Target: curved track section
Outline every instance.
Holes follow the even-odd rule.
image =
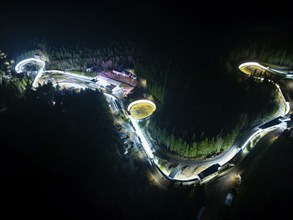
[[[138,125],[138,120],[150,117],[156,109],[156,105],[152,102],[148,100],[138,100],[131,103],[127,109],[130,114],[129,117],[130,121],[129,124],[133,129],[143,148],[151,167],[155,167],[159,172],[153,170],[153,173],[163,173],[167,179],[185,182],[192,181],[202,181],[201,175],[204,171],[200,173],[195,173],[188,177],[183,177],[179,175],[182,171],[184,165],[202,166],[207,167],[206,170],[215,165],[219,166],[219,169],[228,163],[232,158],[246,147],[250,141],[257,137],[261,137],[268,132],[279,128],[286,129],[286,122],[291,120],[288,114],[290,110],[290,103],[285,98],[279,85],[275,82],[271,81],[279,90],[282,97],[280,100],[285,106],[283,113],[281,115],[253,128],[244,136],[239,136],[233,145],[226,151],[216,157],[203,160],[192,160],[169,158],[178,164],[176,174],[168,172],[160,166],[158,161],[160,158],[154,149],[152,139],[147,134],[144,129]],[[20,73],[24,71],[24,66],[28,64],[32,64],[40,66],[40,67],[32,85],[34,89],[38,84],[39,80],[43,74],[61,74],[64,78],[69,77],[75,80],[74,84],[62,81],[62,79],[55,83],[63,83],[70,86],[80,88],[92,88],[84,83],[89,83],[92,78],[58,70],[45,70],[45,62],[39,59],[31,58],[20,61],[15,67],[16,72]],[[275,74],[278,73],[281,75],[291,79],[291,75],[286,74],[285,70],[279,70],[262,65],[256,62],[248,62],[240,65],[239,68],[245,74],[250,75],[257,71],[267,71]],[[124,110],[123,102],[111,94],[104,93],[104,95],[114,102],[118,102]]]
[[[19,73],[23,72],[24,69],[23,69],[25,65],[30,64],[36,64],[41,66],[41,68],[44,68],[45,66],[45,62],[42,60],[34,58],[29,58],[24,60],[23,60],[18,63],[15,67],[16,72]]]

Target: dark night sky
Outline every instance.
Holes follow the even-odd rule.
[[[22,1],[22,3],[17,3],[13,1],[7,1],[1,4],[1,39],[0,46],[14,51],[16,46],[19,49],[25,46],[28,41],[35,38],[43,38],[47,39],[51,42],[62,44],[70,42],[108,39],[115,40],[144,40],[151,39],[160,42],[170,40],[177,41],[195,39],[205,40],[207,44],[216,37],[228,35],[231,31],[242,29],[253,26],[269,27],[276,26],[292,32],[293,23],[292,14],[289,3],[276,2],[272,3],[265,2],[256,4],[256,3],[243,2],[242,7],[237,0],[232,4],[219,1],[217,3],[204,1],[193,1],[193,3],[182,1],[132,1],[128,0],[120,1],[109,1],[79,1],[76,3],[73,1],[42,1],[35,2],[31,1]]]

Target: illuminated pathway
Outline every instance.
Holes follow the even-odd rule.
[[[293,79],[293,70],[288,70],[290,69],[272,67],[267,67],[257,62],[245,62],[239,66],[239,69],[246,74],[250,75],[253,74],[254,71],[251,70],[255,70],[266,71],[275,74],[279,74],[284,77],[289,79]]]
[[[215,157],[204,160],[180,159],[170,158],[170,162],[175,162],[179,164],[177,167],[178,169],[176,174],[172,175],[159,165],[158,160],[160,159],[157,155],[153,146],[151,139],[143,129],[141,129],[138,123],[140,119],[148,118],[155,111],[156,107],[154,103],[147,100],[139,100],[130,104],[127,110],[129,113],[135,105],[139,105],[143,102],[151,106],[150,112],[148,112],[141,118],[134,115],[126,115],[130,118],[130,123],[140,141],[143,148],[147,156],[152,169],[156,169],[161,172],[153,171],[153,175],[159,176],[162,172],[166,178],[170,180],[188,182],[199,182],[200,178],[199,175],[201,171],[195,172],[191,175],[187,177],[181,174],[183,165],[189,165],[195,167],[205,167],[205,169],[213,165],[218,164],[220,169],[230,162],[230,161],[236,154],[240,152],[252,141],[257,138],[261,138],[267,133],[276,129],[287,129],[287,122],[291,120],[289,116],[290,109],[289,100],[286,99],[279,85],[271,80],[271,81],[278,89],[280,96],[280,103],[282,103],[284,107],[282,113],[276,117],[262,124],[255,127],[247,132],[245,136],[238,137],[233,145],[229,149]],[[79,75],[64,71],[56,70],[45,70],[45,62],[39,59],[31,58],[20,61],[15,67],[16,72],[20,73],[24,71],[24,66],[28,64],[38,65],[40,67],[32,85],[34,89],[37,87],[41,77],[46,74],[59,74],[64,77],[60,79],[54,85],[58,84],[61,85],[79,88],[98,88],[96,87],[89,86],[89,84],[93,78]],[[275,68],[267,67],[256,62],[248,62],[240,65],[239,68],[245,74],[249,75],[257,71],[266,71],[274,74],[278,74],[288,79],[293,79],[292,74],[293,72],[288,70]],[[111,94],[103,93],[113,102],[118,101],[124,111],[124,109],[122,101]],[[262,80],[259,76],[258,78]]]

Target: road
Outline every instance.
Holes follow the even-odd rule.
[[[286,128],[286,122],[283,120],[291,120],[288,114],[290,111],[290,104],[286,99],[282,92],[279,85],[274,82],[272,82],[279,90],[280,103],[285,107],[280,110],[278,115],[276,115],[271,119],[255,127],[248,131],[243,132],[243,134],[239,135],[234,144],[226,151],[215,157],[204,160],[192,160],[181,158],[170,153],[159,149],[149,135],[145,128],[141,128],[138,124],[138,121],[134,119],[126,113],[121,97],[117,97],[112,94],[108,94],[104,93],[112,109],[116,109],[115,114],[121,110],[117,109],[117,102],[122,106],[122,115],[129,119],[130,122],[124,123],[124,128],[131,134],[131,138],[136,145],[142,144],[142,148],[137,148],[141,155],[141,159],[146,163],[154,180],[160,183],[164,176],[167,180],[182,181],[193,181],[198,182],[199,178],[198,174],[202,171],[195,172],[191,175],[187,176],[182,175],[182,170],[184,166],[203,167],[208,167],[214,164],[218,164],[223,167],[239,152],[243,150],[250,142],[265,135],[268,131]],[[18,63],[15,68],[16,72],[20,73],[24,71],[24,66],[28,64],[33,64],[39,66],[38,73],[33,83],[33,87],[37,87],[39,83],[43,84],[46,79],[53,79],[55,85],[59,84],[80,89],[81,88],[100,89],[105,86],[111,84],[118,86],[122,83],[100,76],[95,78],[99,81],[96,83],[91,82],[93,78],[72,73],[66,71],[54,70],[45,70],[45,62],[41,60],[33,58],[29,58]],[[255,62],[249,62],[239,66],[240,69],[244,69],[244,73],[249,74],[255,67],[258,69],[262,68],[275,74],[277,73],[281,74],[284,78],[289,79],[292,75],[287,75],[283,72],[287,70],[279,70],[263,66]],[[160,156],[162,156],[171,162],[178,164],[177,168],[179,176],[177,174],[170,176],[159,164]],[[162,184],[165,185],[166,181]]]
[[[204,214],[202,220],[208,220],[225,219],[225,215],[229,209],[224,205],[225,199],[228,193],[232,188],[236,188],[237,183],[235,178],[239,173],[240,177],[243,173],[243,172],[248,170],[252,167],[256,165],[258,159],[261,155],[273,142],[284,130],[280,128],[272,131],[265,135],[250,151],[247,155],[243,155],[239,163],[233,167],[228,170],[222,172],[215,178],[205,185],[205,190],[206,196],[205,205],[206,209]]]

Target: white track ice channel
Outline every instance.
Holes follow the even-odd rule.
[[[243,68],[241,67],[252,66],[257,66],[266,70],[268,70],[268,67],[266,67],[256,62],[248,62],[244,63],[240,65],[239,64],[239,69]]]
[[[130,115],[129,117],[136,131],[136,133],[140,138],[142,143],[141,143],[145,151],[149,157],[149,158],[153,159],[154,157],[153,153],[150,146],[145,137],[136,121],[137,120],[134,120]]]
[[[40,63],[42,67],[41,66],[42,70],[45,66],[45,62],[42,60],[34,58],[30,58],[23,60],[18,63],[15,67],[16,72],[18,73],[22,72],[22,69],[23,65],[24,65],[28,63],[33,62]]]

